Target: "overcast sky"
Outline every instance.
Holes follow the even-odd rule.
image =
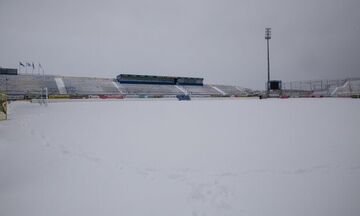
[[[206,83],[233,84],[255,88],[263,88],[266,80],[266,42],[264,38],[264,27],[273,27],[273,37],[270,42],[270,51],[272,79],[291,80],[329,79],[352,77],[360,77],[360,0],[196,0],[81,0],[77,1],[71,0],[0,0],[0,67],[17,67],[19,61],[41,63],[48,74],[84,76],[114,77],[120,73],[187,76],[204,77]]]

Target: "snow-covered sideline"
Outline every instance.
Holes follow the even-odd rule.
[[[277,216],[337,216],[341,215],[360,216],[360,100],[348,99],[294,99],[282,100],[276,99],[262,100],[250,99],[246,100],[206,100],[185,102],[171,101],[130,101],[55,103],[46,107],[23,102],[11,103],[9,121],[0,122],[0,216],[108,216],[112,215],[141,216],[147,215],[162,216],[218,216],[222,215]]]

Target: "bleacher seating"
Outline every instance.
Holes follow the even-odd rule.
[[[142,84],[118,84],[121,91],[127,94],[134,95],[175,95],[182,94],[184,93],[173,85],[162,85]]]
[[[248,89],[233,86],[221,85],[214,85],[212,86],[216,87],[221,90],[227,95],[232,96],[246,96],[250,93]]]
[[[25,95],[30,93],[39,92],[43,87],[47,87],[48,89],[48,93],[51,94],[58,94],[58,89],[56,84],[54,80],[54,76],[50,76],[46,75],[45,76],[37,75],[1,75],[0,78],[0,91],[6,92],[7,94],[12,95]]]
[[[119,94],[119,92],[117,88],[112,84],[113,80],[109,79],[92,78],[80,77],[62,77],[63,82],[64,82],[67,93],[67,94],[72,95],[89,95],[110,94]]]
[[[205,85],[201,86],[187,85],[167,85],[145,84],[121,84],[114,79],[79,77],[68,77],[48,75],[0,75],[0,91],[7,93],[11,97],[15,98],[19,95],[19,98],[40,94],[41,88],[47,87],[49,95],[66,95],[77,96],[100,95],[120,95],[118,94],[137,96],[174,96],[188,94],[192,96],[206,97],[209,96],[223,96],[227,95],[234,96],[248,96],[248,90],[232,86],[218,85]]]
[[[222,96],[222,94],[221,93],[210,86],[209,85],[197,86],[186,85],[182,85],[183,88],[191,95],[199,95],[208,96],[213,95],[218,96]]]

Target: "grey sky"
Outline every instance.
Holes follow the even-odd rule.
[[[78,76],[90,76],[113,77],[120,73],[130,73],[205,77],[206,83],[235,84],[247,87],[263,88],[266,78],[266,43],[264,39],[264,27],[271,26],[273,30],[273,37],[270,43],[272,78],[285,80],[331,79],[360,76],[360,0],[304,0],[300,1],[288,0],[175,0],[115,0],[108,1],[92,0],[81,0],[77,1],[65,0],[34,0],[30,1],[8,0],[0,0],[0,65],[4,67],[17,67],[17,61],[41,62],[47,73]]]

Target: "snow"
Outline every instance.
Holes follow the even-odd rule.
[[[324,99],[277,99],[259,100],[255,99],[172,101],[129,101],[54,103],[46,107],[23,102],[11,103],[9,121],[0,122],[0,215],[11,216],[117,215],[128,215],[217,216],[221,215],[278,216],[360,215],[360,100],[350,99]]]

